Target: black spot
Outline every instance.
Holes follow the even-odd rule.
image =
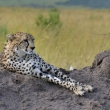
[[[34,74],[37,76],[37,73]]]
[[[42,76],[42,73],[38,74],[41,76]]]
[[[47,68],[47,65],[45,65],[45,68]]]
[[[37,66],[33,66],[33,69],[37,68],[35,67]]]
[[[70,81],[69,77],[67,80],[68,81]]]
[[[19,73],[22,74],[22,72]]]
[[[55,72],[55,75],[59,74],[57,73],[59,72]]]
[[[51,81],[52,82],[53,82],[52,78]]]
[[[42,68],[40,68],[40,71],[42,71]]]
[[[72,88],[72,91],[76,89]]]
[[[66,77],[62,78],[65,79],[66,79]]]
[[[51,69],[52,68],[48,69],[47,70],[48,73]]]
[[[61,75],[61,79],[63,76],[64,75]]]
[[[59,82],[60,81],[57,81],[57,85]]]
[[[16,59],[15,57],[14,60]]]

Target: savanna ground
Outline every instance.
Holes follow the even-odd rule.
[[[0,8],[0,53],[2,50],[6,39],[5,37],[7,33],[14,33],[20,31],[30,33],[35,37],[35,43],[36,49],[34,50],[48,62],[59,67],[66,68],[64,69],[69,69],[70,65],[71,65],[75,68],[81,68],[85,66],[90,65],[93,61],[95,55],[100,52],[104,50],[110,49],[110,10],[105,10],[77,9],[60,9],[60,20],[62,23],[62,25],[59,31],[54,29],[52,30],[48,30],[48,25],[46,28],[42,29],[37,26],[35,22],[37,17],[39,13],[45,15],[43,16],[48,16],[48,14],[49,10],[45,9],[24,8]]]

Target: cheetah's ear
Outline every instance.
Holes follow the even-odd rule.
[[[15,40],[15,36],[11,35],[12,34],[7,34],[6,37],[9,41],[13,41],[14,38]]]

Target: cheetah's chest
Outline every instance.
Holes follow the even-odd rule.
[[[42,65],[42,62],[39,62],[39,60],[37,57],[36,59],[31,57],[30,60],[28,57],[28,60],[24,59],[18,59],[14,57],[13,59],[9,59],[7,60],[7,64],[5,65],[8,70],[13,71],[20,73],[26,73],[26,74],[33,71],[35,68],[39,68],[40,69]]]

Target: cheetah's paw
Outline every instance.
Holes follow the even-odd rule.
[[[86,91],[84,91],[82,86],[77,86],[75,90],[74,91],[75,94],[78,95],[83,96],[85,92]]]
[[[85,85],[84,88],[84,90],[88,92],[92,92],[94,88],[93,87],[89,85]]]

